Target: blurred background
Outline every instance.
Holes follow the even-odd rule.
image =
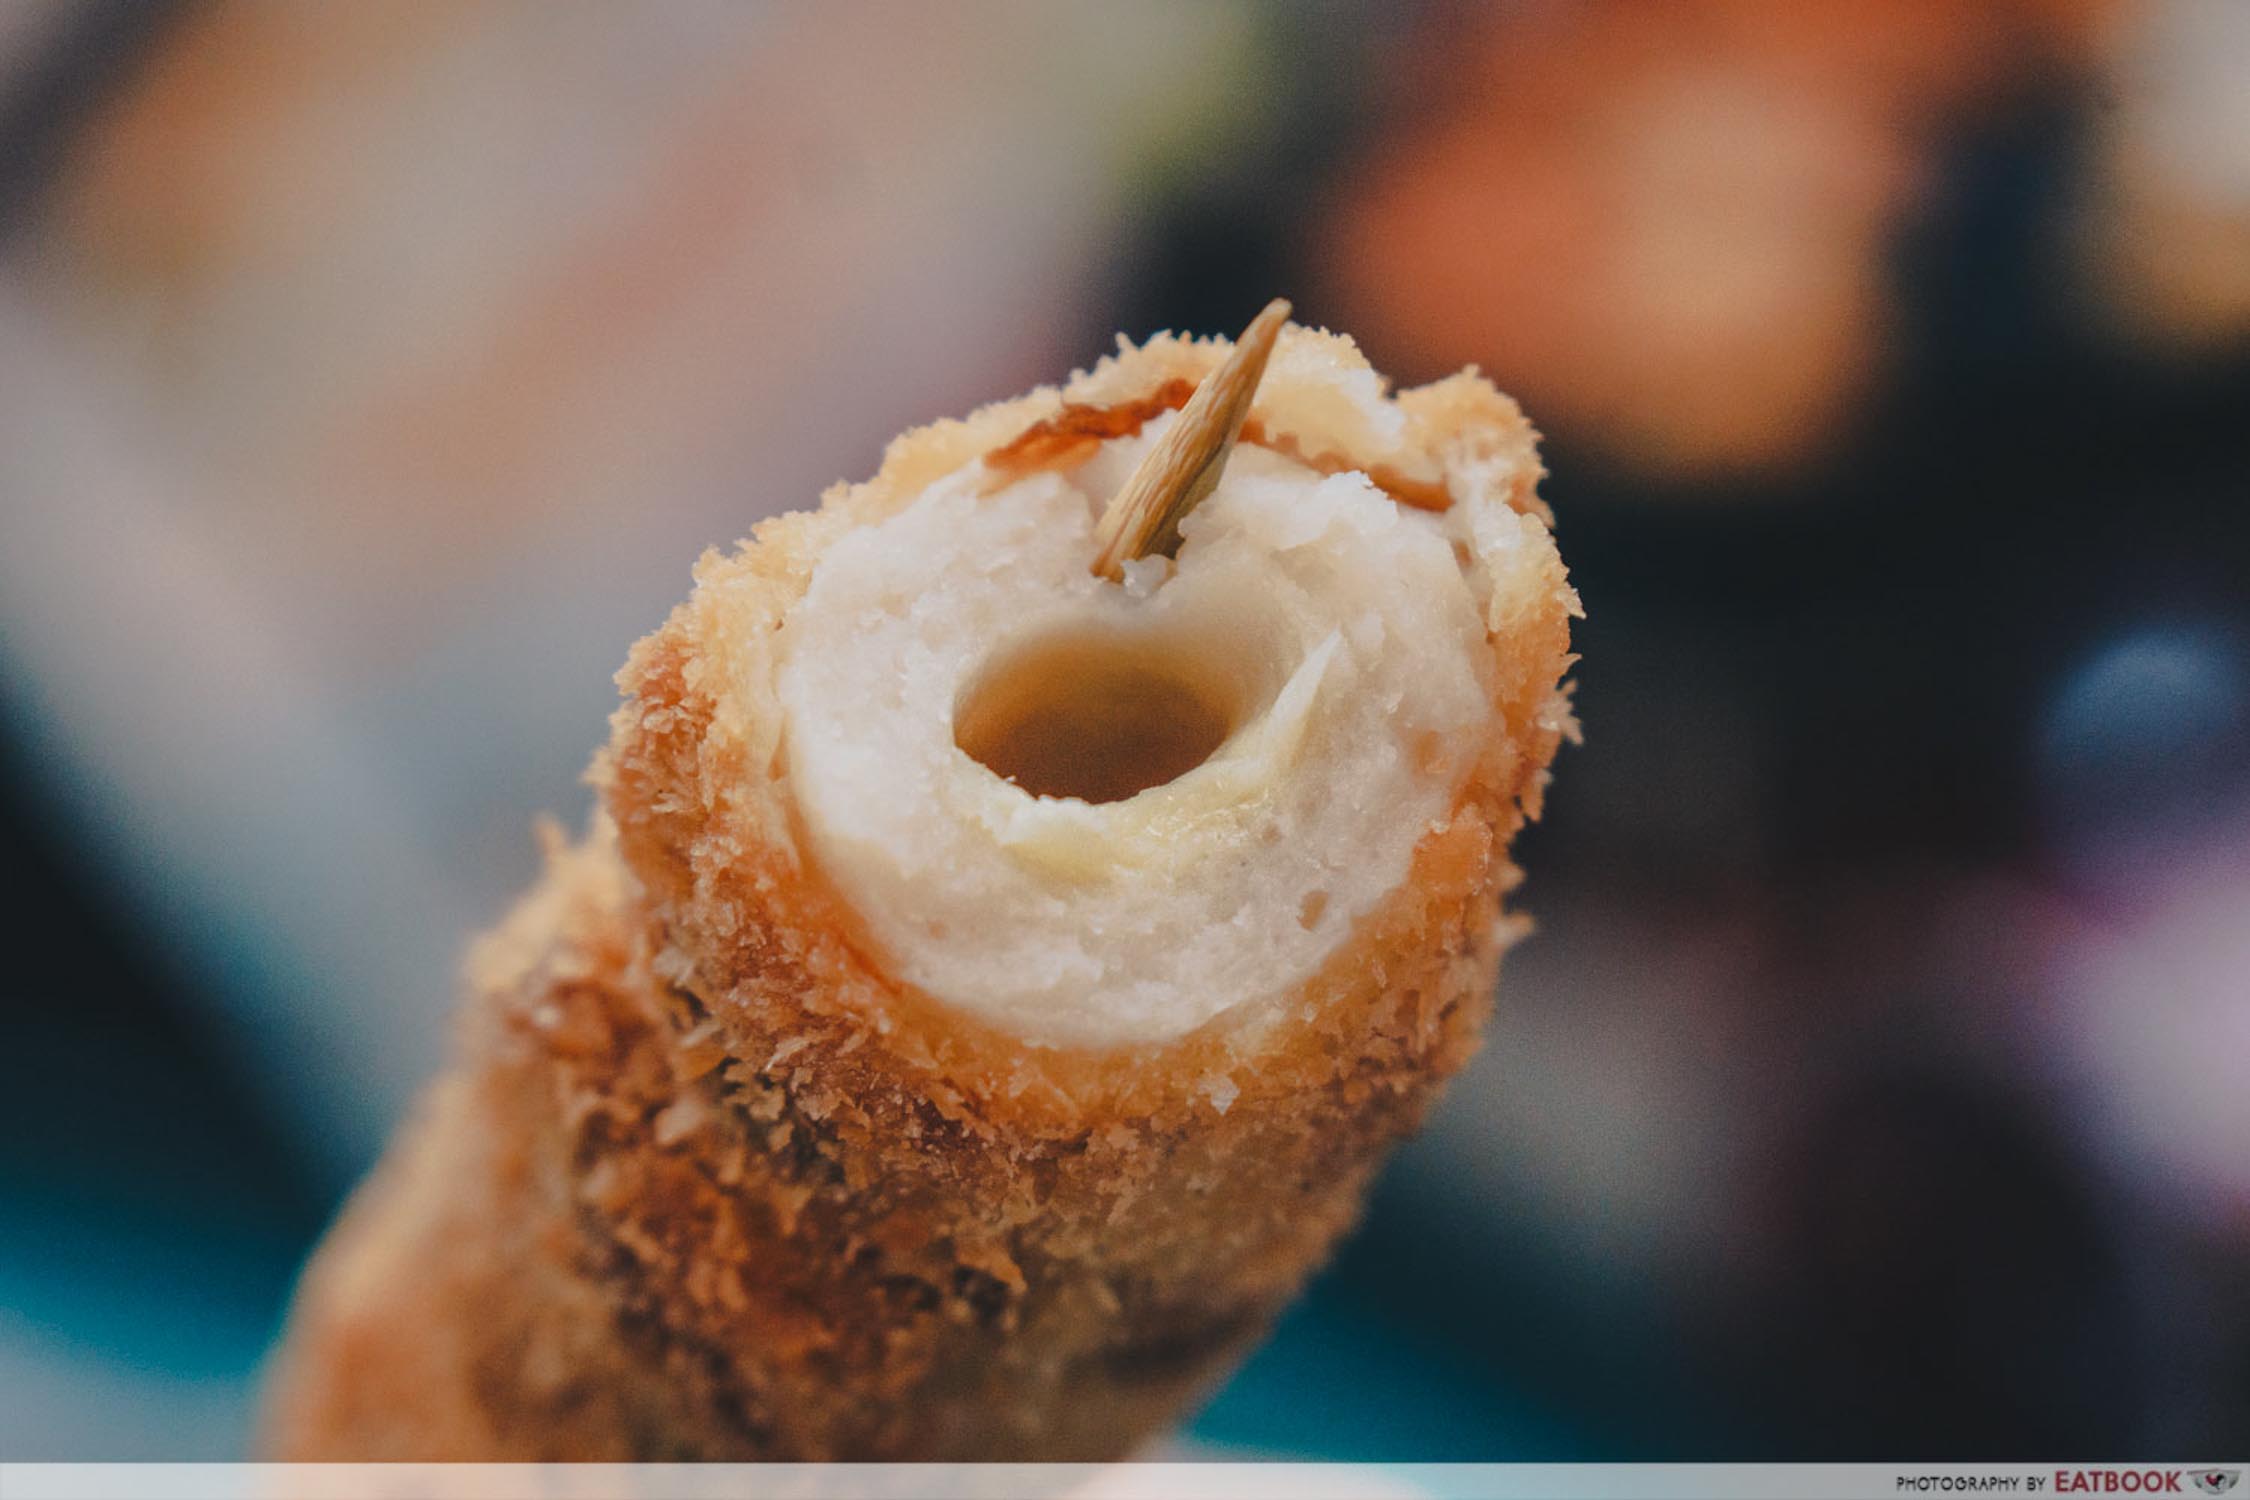
[[[459,949],[534,873],[533,815],[576,821],[624,650],[684,594],[695,553],[874,465],[888,435],[1089,364],[1117,330],[1232,331],[1275,292],[1409,382],[1478,363],[1545,428],[1562,545],[1586,604],[1577,748],[1523,851],[1538,935],[1512,957],[1487,1049],[1380,1187],[1367,1228],[1186,1436],[1224,1449],[1364,1459],[2192,1456],[2250,1449],[2250,5],[2241,0],[803,5],[14,0],[0,7],[0,969],[0,1453],[12,1458],[226,1458],[243,1452],[256,1373],[301,1257],[443,1052]]]

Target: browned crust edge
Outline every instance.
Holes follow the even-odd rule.
[[[1473,560],[1489,590],[1495,730],[1446,819],[1416,847],[1411,876],[1277,1014],[1225,1017],[1166,1046],[1104,1051],[1026,1046],[887,979],[798,842],[771,689],[785,617],[825,545],[1063,406],[1131,400],[1215,363],[1222,346],[1163,338],[1047,391],[901,437],[872,481],[831,491],[820,512],[768,521],[742,550],[702,559],[694,593],[628,660],[610,746],[593,773],[607,811],[586,844],[554,850],[547,879],[474,956],[461,1060],[307,1274],[272,1388],[267,1451],[290,1458],[1100,1458],[1117,1454],[1175,1414],[1247,1347],[1355,1217],[1368,1175],[1475,1047],[1503,947],[1524,925],[1501,910],[1518,877],[1506,845],[1539,804],[1549,762],[1571,725],[1563,692],[1572,597],[1535,496],[1535,439],[1513,404],[1471,375],[1401,395],[1402,454],[1357,453],[1371,463],[1425,455],[1459,503],[1488,505],[1494,546]],[[1365,369],[1348,340],[1291,329],[1257,417],[1323,451],[1353,451],[1313,405],[1324,368]]]

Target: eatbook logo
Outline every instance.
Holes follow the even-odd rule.
[[[2241,1477],[2241,1470],[2210,1470],[2192,1471],[2191,1476],[2197,1490],[2210,1495],[2223,1495],[2235,1489]]]

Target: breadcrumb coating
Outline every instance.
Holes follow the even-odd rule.
[[[1471,372],[1389,399],[1348,338],[1290,328],[1251,415],[1264,436],[1443,491],[1473,509],[1464,566],[1482,602],[1491,656],[1491,733],[1400,883],[1283,1006],[1250,1024],[1229,1013],[1163,1044],[1107,1049],[1030,1045],[898,982],[808,853],[790,784],[776,687],[787,615],[835,538],[896,513],[931,483],[1076,407],[1124,406],[1212,369],[1226,344],[1162,336],[1052,387],[899,437],[873,480],[830,490],[818,511],[768,520],[739,549],[702,558],[692,595],[627,660],[609,745],[592,772],[604,808],[584,843],[554,847],[542,882],[472,957],[459,1058],[308,1271],[272,1384],[267,1451],[288,1459],[1098,1459],[1120,1454],[1173,1420],[1243,1354],[1356,1217],[1369,1176],[1475,1047],[1503,949],[1526,925],[1501,905],[1519,878],[1507,845],[1539,806],[1550,760],[1572,725],[1563,684],[1575,602],[1537,497],[1536,438],[1515,405]]]

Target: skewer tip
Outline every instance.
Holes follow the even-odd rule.
[[[1239,434],[1275,344],[1293,309],[1287,299],[1271,299],[1244,330],[1225,361],[1200,384],[1171,429],[1152,447],[1105,510],[1095,532],[1098,545],[1092,571],[1113,581],[1121,578],[1124,562],[1178,547],[1178,522],[1215,487]]]

